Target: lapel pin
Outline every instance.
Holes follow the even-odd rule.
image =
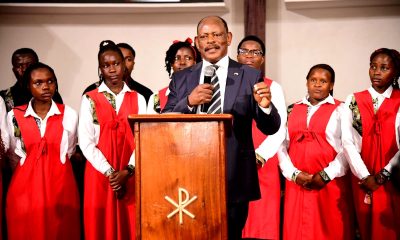
[[[240,74],[236,72],[235,71],[234,75],[237,76]]]

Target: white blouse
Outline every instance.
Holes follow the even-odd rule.
[[[259,147],[255,150],[257,154],[261,156],[266,162],[277,153],[278,150],[285,138],[286,130],[287,114],[284,96],[283,91],[281,87],[277,82],[273,81],[270,87],[271,95],[271,100],[274,105],[277,109],[281,120],[281,124],[279,130],[274,134],[269,136],[261,143]]]
[[[352,112],[349,107],[351,102],[354,95],[352,94],[347,97],[342,117],[343,141],[344,151],[349,163],[350,168],[354,175],[360,179],[364,178],[370,175],[370,174],[365,164],[360,155],[362,147],[362,136],[356,131],[352,125],[353,119]],[[371,95],[373,99],[377,99],[374,109],[378,109],[386,98],[390,98],[393,91],[392,85],[385,92],[381,94],[375,91],[371,86],[368,90]],[[399,147],[399,137],[400,109],[398,109],[395,122],[396,136],[397,147]],[[398,150],[397,152],[385,167],[387,171],[391,172],[393,166],[396,163],[400,153]]]
[[[75,148],[77,143],[77,134],[78,116],[75,110],[70,107],[65,105],[64,115],[62,123],[63,127],[63,131],[60,146],[60,161],[64,164],[66,161],[66,156],[70,157],[75,152]],[[15,137],[14,130],[13,120],[14,116],[14,110],[11,110],[8,114],[7,122],[11,143],[10,149],[18,156],[20,165],[23,165],[26,158],[26,154],[23,139],[19,137]],[[32,106],[32,99],[28,105],[26,112],[25,111],[24,117],[33,116],[39,124],[31,127],[38,127],[42,138],[45,134],[48,119],[52,116],[62,114],[54,101],[53,100],[49,110],[44,119],[42,119],[37,115]],[[12,162],[10,166],[15,166],[18,162]]]
[[[341,138],[342,133],[341,128],[341,113],[343,110],[343,104],[341,103],[333,112],[329,120],[325,131],[327,142],[333,147],[337,154],[334,160],[330,162],[328,166],[324,168],[324,170],[332,181],[334,178],[343,176],[347,173],[348,165],[343,150]],[[295,171],[298,170],[293,164],[287,151],[290,141],[288,131],[286,135],[286,140],[283,142],[278,151],[279,164],[283,174],[285,178],[292,182],[292,176]],[[308,127],[310,120],[314,113],[318,110],[320,106],[326,103],[331,104],[335,104],[334,99],[330,94],[328,97],[314,106],[308,101],[308,97],[306,97],[300,102],[295,104],[302,103],[308,105],[307,123]]]
[[[100,150],[96,147],[98,143],[100,134],[100,127],[98,124],[94,124],[93,121],[92,108],[90,102],[85,95],[82,98],[79,116],[80,117],[78,129],[79,141],[79,145],[83,153],[87,160],[91,163],[94,168],[103,174],[112,167],[103,154]],[[124,82],[123,88],[119,94],[115,94],[108,88],[104,82],[98,87],[98,92],[106,92],[113,95],[115,97],[116,113],[118,114],[119,110],[121,106],[126,92],[133,92]],[[145,114],[147,109],[145,97],[138,93],[138,114]],[[135,165],[135,156],[134,151],[129,160],[129,164]]]

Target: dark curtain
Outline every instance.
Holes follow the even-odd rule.
[[[265,36],[266,32],[265,28],[266,18],[266,0],[244,0],[244,9],[245,31],[245,36],[250,35],[255,35],[259,37],[265,44]],[[264,76],[264,72],[265,67],[263,63],[262,70]]]

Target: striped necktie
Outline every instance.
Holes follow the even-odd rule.
[[[210,114],[215,114],[222,113],[221,103],[221,99],[220,86],[218,78],[216,72],[218,68],[218,66],[217,65],[213,65],[213,66],[215,69],[214,73],[211,79],[211,84],[214,86],[212,99],[209,106],[207,113]]]

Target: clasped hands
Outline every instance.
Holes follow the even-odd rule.
[[[116,171],[110,174],[108,178],[109,180],[110,185],[113,191],[115,192],[118,199],[122,198],[125,195],[126,191],[125,185],[128,180],[129,176],[129,174],[128,170],[124,170],[126,169],[120,171]]]
[[[323,188],[326,184],[318,173],[314,174],[313,175],[302,171],[297,176],[296,180],[296,184],[297,184],[308,190],[319,190]]]
[[[296,179],[296,184],[297,184],[308,190],[318,190],[323,188],[326,185],[319,173],[312,175],[306,172],[302,172],[300,173],[299,173]],[[359,182],[360,187],[365,191],[368,192],[373,192],[379,188],[380,186],[377,182],[375,176],[371,175]]]
[[[379,188],[380,186],[376,181],[376,180],[375,176],[371,175],[367,177],[366,178],[359,182],[360,187],[365,191],[370,193],[373,192]]]
[[[211,102],[213,93],[213,85],[209,84],[205,83],[207,84],[201,84],[197,86],[193,90],[189,95],[188,98],[188,103],[189,107],[191,107]],[[271,94],[270,89],[265,82],[259,82],[253,86],[253,94],[254,98],[259,105],[264,108],[268,108],[270,106],[271,100]]]

